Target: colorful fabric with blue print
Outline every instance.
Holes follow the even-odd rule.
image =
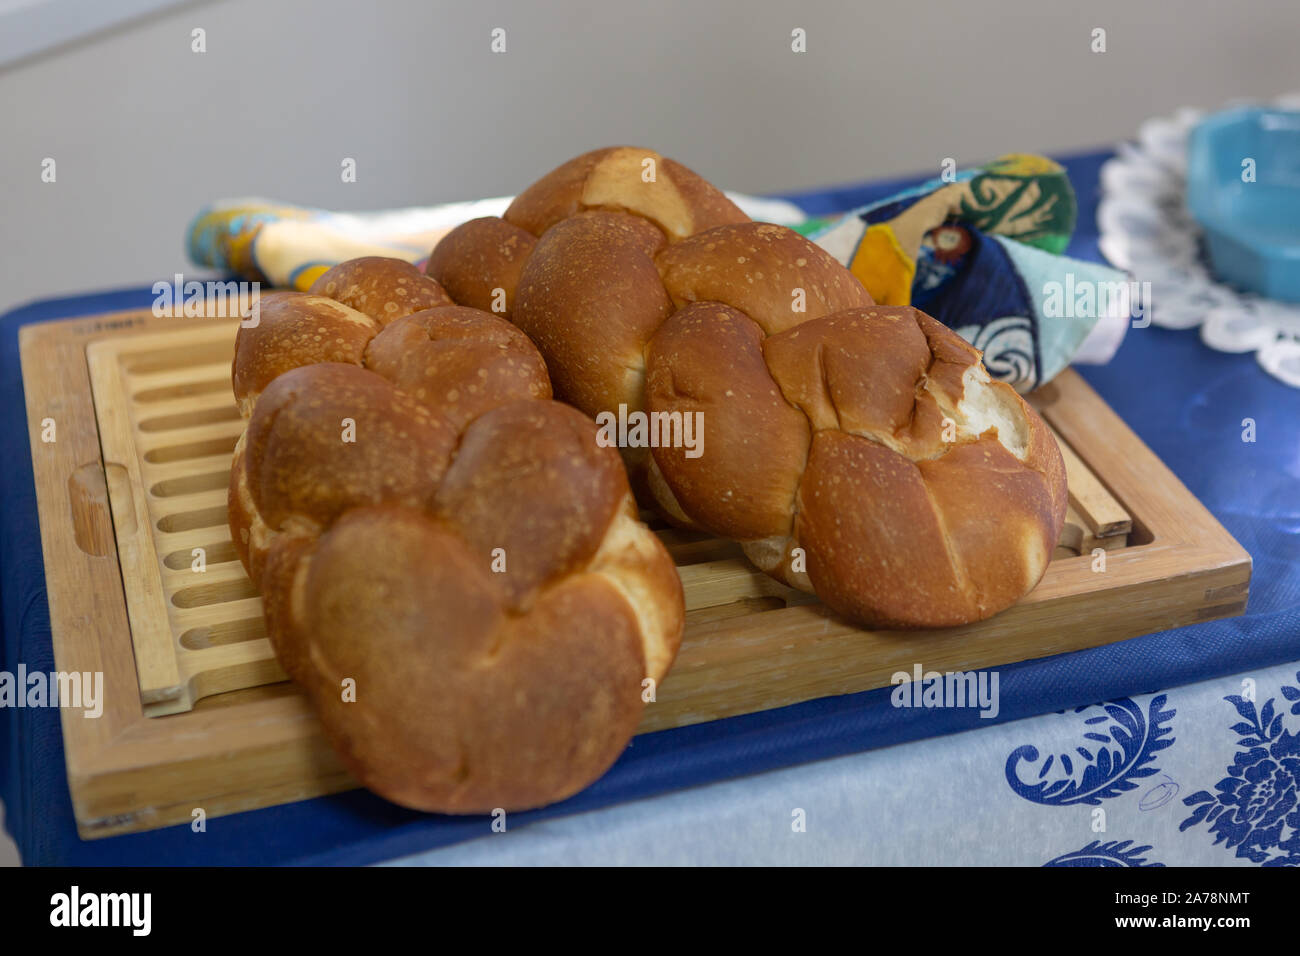
[[[1112,269],[1063,257],[1078,217],[1074,193],[1063,167],[1040,155],[1012,154],[975,170],[957,171],[839,217],[811,220],[797,228],[833,254],[861,280],[879,304],[919,306],[982,350],[989,373],[1025,392],[1047,381],[1068,365],[1099,321],[1127,313],[1131,304],[1124,275]],[[1115,288],[1119,294],[1092,295],[1087,309],[1063,308],[1065,288]]]

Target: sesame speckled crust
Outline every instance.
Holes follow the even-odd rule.
[[[328,297],[369,316],[383,327],[395,320],[420,311],[456,304],[443,288],[413,265],[399,259],[371,256],[345,261],[326,271],[311,286],[309,293]]]

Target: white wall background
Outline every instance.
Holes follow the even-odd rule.
[[[450,2],[443,0],[221,0],[169,6],[159,0],[118,0],[119,11],[137,18],[0,67],[0,311],[36,297],[150,282],[186,267],[181,238],[190,216],[210,199],[252,194],[341,209],[365,209],[512,193],[572,154],[622,141],[658,148],[726,187],[763,193],[935,168],[948,155],[965,164],[1014,150],[1064,151],[1111,143],[1130,135],[1144,118],[1190,104],[1211,107],[1238,96],[1271,96],[1300,86],[1300,4],[1293,0],[1091,0],[880,1],[874,0],[585,0]],[[87,24],[86,0],[2,0],[0,31],[33,30],[30,6]],[[789,35],[795,26],[807,30],[808,53],[792,54]],[[341,158],[357,158],[358,182],[340,182]],[[508,53],[489,52],[493,27],[506,28]],[[10,33],[0,53],[41,45]],[[57,160],[57,183],[40,182],[43,158]],[[1094,27],[1107,30],[1107,53],[1089,50]],[[191,30],[206,30],[207,53],[191,53]],[[49,28],[52,38],[76,37],[78,30]]]
[[[1112,142],[1129,135],[1143,118],[1187,104],[1214,106],[1231,97],[1272,95],[1299,86],[1300,3],[1290,0],[1151,0],[923,2],[796,0],[587,0],[451,2],[436,0],[227,0],[172,7],[0,69],[0,310],[34,297],[151,281],[185,267],[181,239],[190,214],[211,198],[255,194],[346,210],[513,193],[551,166],[587,148],[621,141],[653,146],[732,189],[772,191],[934,168],[948,155],[965,164],[1014,149],[1060,151]],[[489,52],[489,32],[498,25],[507,29],[508,53]],[[339,163],[345,155],[358,159],[358,182],[342,184]],[[1097,25],[1107,29],[1107,53],[1090,52],[1090,32]],[[789,51],[793,27],[807,30],[808,53]],[[57,183],[39,180],[44,157],[57,160]],[[207,53],[192,53],[194,27],[206,29]],[[82,0],[42,0],[55,8]]]

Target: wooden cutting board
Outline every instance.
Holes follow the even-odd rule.
[[[338,762],[303,697],[284,679],[265,638],[260,599],[235,555],[226,524],[225,501],[232,450],[243,425],[234,408],[229,375],[235,320],[158,318],[142,310],[32,326],[20,330],[20,343],[57,670],[104,673],[104,714],[92,720],[69,708],[61,712],[70,789],[81,835],[89,838],[189,821],[197,807],[214,816],[355,787]],[[1251,558],[1075,372],[1066,372],[1031,398],[1061,440],[1070,485],[1071,509],[1056,555],[1040,585],[1016,606],[981,624],[924,632],[866,631],[847,625],[809,596],[785,587],[751,568],[733,543],[669,528],[647,516],[678,564],[687,602],[687,633],[674,668],[647,709],[641,731],[658,730],[884,686],[900,671],[973,671],[1093,646],[1244,611]]]

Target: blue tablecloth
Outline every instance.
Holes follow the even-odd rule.
[[[1131,331],[1117,358],[1107,367],[1082,369],[1085,377],[1251,553],[1255,563],[1250,603],[1246,616],[1137,638],[1096,649],[1001,668],[999,723],[1300,659],[1300,395],[1262,373],[1250,355],[1225,355],[1206,349],[1195,333],[1150,328]],[[66,782],[58,715],[50,709],[0,710],[0,796],[6,805],[6,822],[27,864],[184,864],[361,863],[395,858],[487,834],[490,820],[423,816],[402,810],[360,791],[211,820],[205,834],[195,834],[186,826],[90,842],[77,839]],[[511,817],[511,828],[721,780],[988,725],[973,709],[894,709],[883,690],[823,700],[637,738],[612,770],[593,787],[563,804]],[[54,669],[17,347],[17,328],[25,323],[150,304],[147,288],[34,303],[0,318],[0,447],[7,467],[0,471],[0,607],[3,623],[0,670]],[[1099,169],[1107,154],[1094,153],[1063,160],[1079,193],[1080,225],[1069,254],[1098,260],[1095,221]],[[788,196],[813,214],[851,208],[887,195],[908,183],[888,182]],[[1255,419],[1257,442],[1242,442],[1242,419]],[[833,762],[805,769],[811,780]]]

